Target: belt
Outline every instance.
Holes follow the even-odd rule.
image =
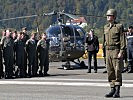
[[[118,46],[106,46],[106,50],[111,50],[120,49],[120,47]]]

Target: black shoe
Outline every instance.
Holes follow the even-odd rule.
[[[103,70],[103,73],[107,73],[106,69],[104,72]]]
[[[94,73],[97,73],[97,70],[94,70]]]
[[[124,68],[122,71],[122,73],[124,73],[128,71],[128,68]]]
[[[50,76],[50,74],[46,73],[45,72],[44,76]]]
[[[133,70],[129,70],[128,73],[133,73]]]
[[[115,86],[116,91],[115,92],[113,96],[113,98],[120,98],[120,86]]]
[[[89,73],[91,73],[91,71],[86,72]]]
[[[104,96],[107,98],[110,97],[114,97],[112,96],[114,95],[116,90],[115,87],[112,87],[110,92]]]

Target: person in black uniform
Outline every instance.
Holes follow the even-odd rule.
[[[13,78],[13,71],[14,57],[14,42],[11,36],[11,31],[10,30],[6,30],[6,36],[2,38],[1,42],[3,50],[3,55],[5,67],[5,78],[8,78],[6,79],[10,78],[9,79],[12,78]]]
[[[27,33],[27,29],[28,28],[24,27],[22,29],[23,34],[22,35],[22,39],[25,44],[26,42],[29,38],[30,38],[28,32]],[[24,58],[25,56],[24,61],[24,72],[26,78],[27,75],[27,54],[25,50],[25,53]]]
[[[25,56],[24,58],[25,52],[25,44],[22,39],[22,34],[24,33],[21,32],[19,33],[18,34],[17,38],[14,42],[14,48],[15,54],[16,66],[18,66],[18,74],[17,72],[18,75],[16,76],[22,78],[25,77],[24,68],[24,60]]]
[[[38,41],[37,45],[37,49],[39,57],[39,63],[40,61],[39,68],[39,76],[46,76],[50,75],[47,73],[49,69],[49,55],[48,51],[49,47],[49,43],[46,36],[46,33],[43,33],[42,36],[41,40]]]
[[[3,76],[3,64],[2,59],[3,61],[2,56],[2,49],[0,44],[0,80]]]
[[[28,41],[27,39],[26,45],[26,49],[28,56],[28,76],[30,77],[34,76],[33,77],[37,76],[37,66],[36,62],[37,58],[36,60],[37,54],[37,50],[36,49],[37,45],[37,41],[35,39],[36,33],[34,32],[32,32],[31,37]]]
[[[91,28],[90,33],[89,31],[87,38],[86,39],[88,54],[88,73],[91,73],[91,64],[92,56],[93,56],[94,62],[94,66],[93,69],[94,67],[94,72],[97,73],[97,54],[99,50],[99,43],[98,38],[95,34],[94,36],[94,30],[92,29]]]
[[[2,50],[2,46],[0,42],[0,79],[4,77],[3,64],[3,58],[2,55],[3,57],[2,53],[3,55]],[[6,31],[5,29],[2,33],[2,39],[5,35]],[[1,40],[0,39],[0,41],[1,41]]]

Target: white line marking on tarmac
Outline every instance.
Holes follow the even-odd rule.
[[[44,80],[51,80],[56,81],[54,80],[65,81],[83,81],[88,82],[86,81],[95,82],[100,82],[98,81],[103,82],[108,82],[108,80],[102,79],[70,79],[64,78],[66,79],[62,78],[50,78],[46,77],[44,78],[35,78],[21,79],[13,79],[16,80],[41,80],[39,81]],[[133,80],[121,80],[124,82],[133,82]]]
[[[105,87],[109,87],[109,84],[107,83],[94,83],[80,82],[39,82],[33,81],[35,82],[31,81],[33,82],[29,81],[0,81],[0,84],[7,85],[50,85],[65,86],[94,86]],[[133,84],[126,84],[124,82],[122,87],[133,87]]]

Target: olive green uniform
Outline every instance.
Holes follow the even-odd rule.
[[[39,75],[43,74],[46,75],[49,69],[49,51],[48,53],[49,47],[49,42],[46,40],[39,40],[37,44],[37,52],[38,50],[40,64],[38,65],[40,66],[39,69]]]
[[[3,55],[5,67],[5,78],[12,78],[13,72],[14,57],[13,54],[14,56],[14,42],[12,38],[11,37],[7,38],[8,37],[3,37],[1,41],[1,42],[3,49]]]
[[[110,24],[105,25],[104,30],[105,38],[106,54],[106,60],[108,75],[108,80],[110,84],[111,87],[113,87],[117,85],[121,86],[122,84],[122,75],[121,73],[123,60],[122,58],[118,58],[118,54],[121,53],[123,54],[125,47],[125,39],[123,31],[123,27],[122,24],[117,24],[119,23],[113,22],[115,23],[110,26]]]

